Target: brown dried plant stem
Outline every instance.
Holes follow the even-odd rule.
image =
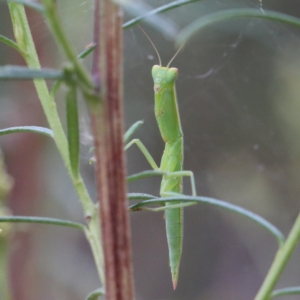
[[[96,45],[93,64],[93,77],[96,87],[94,100],[89,101],[89,105],[95,144],[96,170],[96,176],[98,192],[98,202],[100,206],[101,231],[104,251],[105,269],[105,291],[107,300],[130,300],[134,299],[132,263],[129,222],[127,207],[124,154],[123,147],[123,111],[122,102],[123,98],[122,73],[122,17],[119,8],[111,0],[95,0],[95,41]]]

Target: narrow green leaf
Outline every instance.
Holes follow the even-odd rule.
[[[115,2],[116,2],[122,6],[125,11],[134,16],[140,16],[142,15],[146,17],[144,17],[144,21],[148,23],[152,27],[157,29],[165,35],[172,39],[174,39],[178,31],[177,25],[171,20],[166,17],[162,16],[160,16],[157,14],[151,14],[151,18],[147,17],[150,11],[151,12],[152,11],[152,7],[143,2],[139,1],[140,2],[128,0],[115,0]]]
[[[82,59],[86,57],[91,53],[92,53],[96,46],[96,44],[93,44],[87,48],[78,55],[78,58]]]
[[[131,126],[126,132],[123,139],[124,143],[127,143],[128,141],[135,132],[143,123],[143,121],[138,121],[136,122],[132,125]]]
[[[144,206],[156,204],[160,204],[164,202],[166,203],[169,202],[173,203],[176,202],[198,202],[212,205],[220,207],[246,217],[250,219],[264,228],[276,238],[281,247],[284,243],[285,239],[282,233],[272,224],[260,216],[254,213],[239,206],[228,203],[225,201],[220,200],[208,197],[201,197],[187,196],[184,195],[176,197],[160,198],[153,200],[146,200],[137,204],[130,206],[129,209],[133,211],[139,210]]]
[[[19,52],[21,52],[21,51],[17,43],[14,41],[0,34],[0,42],[2,42],[15,49]]]
[[[15,79],[22,80],[43,79],[63,79],[64,75],[62,71],[51,69],[44,68],[42,69],[32,69],[27,67],[10,65],[5,65],[7,66],[0,67],[0,79],[11,80],[17,80]]]
[[[300,287],[298,286],[294,287],[290,287],[286,288],[278,289],[272,292],[271,297],[272,298],[278,297],[280,296],[295,295],[300,294]]]
[[[68,227],[79,229],[84,231],[85,230],[85,226],[83,224],[66,220],[59,219],[53,218],[42,217],[26,216],[7,216],[3,217],[0,217],[0,223],[8,222],[13,223],[35,223],[53,225]]]
[[[148,12],[141,15],[123,24],[123,29],[127,29],[137,24],[143,20],[146,19],[150,18],[153,16],[166,11],[191,3],[199,1],[202,1],[200,0],[183,0],[179,1],[175,1],[170,3],[166,5],[161,6]]]
[[[53,97],[55,97],[55,95],[57,91],[63,82],[63,80],[57,80],[53,85],[50,91],[50,95]]]
[[[83,51],[78,55],[78,58],[82,59],[86,57],[91,53],[94,51],[96,45],[94,44],[92,44],[92,45]],[[63,82],[63,80],[57,80],[53,85],[51,89],[51,90],[50,94],[54,97],[58,89]]]
[[[167,172],[161,171],[151,170],[147,170],[139,173],[134,174],[126,177],[127,181],[128,182],[132,182],[140,179],[149,178],[147,177],[162,176],[168,174]]]
[[[13,127],[7,128],[0,130],[0,136],[3,135],[14,133],[26,132],[30,132],[42,134],[51,137],[53,137],[53,131],[48,128],[37,126],[19,126],[17,127]]]
[[[31,1],[23,0],[6,0],[9,2],[18,3],[33,9],[39,12],[40,13],[44,13],[45,11],[45,9],[43,5],[41,4],[36,3]]]
[[[286,14],[266,10],[262,11],[257,9],[231,9],[210,14],[200,18],[193,22],[181,31],[178,35],[176,41],[177,46],[179,46],[186,42],[192,36],[199,31],[207,27],[207,26],[215,24],[222,21],[235,19],[240,18],[258,18],[276,21],[279,22],[297,27],[300,27],[300,19]]]
[[[67,124],[67,129],[68,141],[69,153],[71,168],[72,172],[75,177],[78,177],[79,173],[79,163],[80,147],[79,126],[78,115],[77,98],[77,94],[76,85],[72,84],[68,85],[68,90],[66,98],[66,102]]]
[[[146,200],[155,199],[159,199],[159,198],[153,195],[142,193],[128,193],[127,196],[128,200]]]
[[[89,294],[86,298],[86,300],[97,300],[99,296],[101,296],[105,295],[105,290],[103,288],[99,288]]]

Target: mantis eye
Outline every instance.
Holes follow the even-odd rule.
[[[173,82],[177,79],[178,75],[178,69],[176,68],[170,68],[168,71],[167,78],[168,82],[172,83]]]
[[[158,65],[154,65],[152,68],[152,74],[153,78],[157,76],[156,75],[159,69],[160,69],[162,68]]]

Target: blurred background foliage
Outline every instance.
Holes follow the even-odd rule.
[[[300,136],[300,83],[300,62],[298,50],[300,45],[300,31],[274,22],[256,19],[240,19],[211,26],[189,40],[172,65],[179,68],[177,90],[185,142],[185,157],[184,168],[195,172],[198,194],[218,198],[240,205],[262,215],[287,234],[300,208]],[[197,299],[207,300],[220,299],[253,299],[273,259],[277,246],[275,240],[256,225],[238,216],[204,205],[198,205],[185,209],[185,229],[184,248],[178,288],[173,292],[169,272],[163,213],[131,212],[136,299],[142,300]],[[48,226],[27,225],[14,227],[14,234],[10,241],[10,257],[9,274],[14,300],[82,299],[99,284],[92,256],[84,235],[71,229],[64,229]],[[3,151],[8,172],[13,179],[15,185],[6,203],[15,215],[38,215],[66,218],[83,222],[81,207],[61,160],[51,140],[28,132],[0,137],[0,146]],[[155,120],[153,108],[153,85],[150,71],[153,64],[157,64],[155,53],[148,41],[137,27],[124,31],[124,76],[126,128],[141,118],[145,123],[135,135],[142,140],[158,163],[162,154],[163,145]],[[0,82],[0,128],[22,125],[47,126],[32,83],[31,82]],[[202,15],[225,9],[247,7],[273,10],[300,17],[300,3],[296,0],[282,1],[234,0],[212,1],[204,0],[169,11],[164,14],[182,28]],[[79,54],[92,40],[93,0],[65,0],[57,2],[64,25]],[[60,68],[65,59],[57,48],[43,19],[35,12],[27,10],[34,37],[43,67]],[[95,198],[93,167],[89,164],[91,139],[85,106],[81,100],[82,152],[82,171],[91,195]],[[175,53],[174,43],[155,30],[142,24],[160,52],[164,65]],[[297,250],[280,280],[278,287],[299,285],[300,267]],[[139,150],[132,148],[127,153],[128,174],[150,168]],[[132,183],[128,191],[158,194],[160,179],[155,178]],[[0,43],[0,64],[24,64],[18,53]],[[5,3],[0,2],[0,33],[13,39],[9,14]],[[56,102],[64,119],[64,98],[65,92],[62,87]],[[150,6],[157,7],[170,1],[146,1]],[[89,57],[85,62],[89,68],[91,63]],[[184,190],[189,193],[189,181]]]

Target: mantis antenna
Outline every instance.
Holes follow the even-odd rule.
[[[147,38],[150,42],[154,49],[158,57],[159,63],[159,64],[162,68],[162,64],[160,56],[158,51],[154,44],[150,38],[147,34],[142,28],[140,25],[137,25]],[[176,57],[185,44],[186,43],[183,43],[176,52],[169,62],[166,67],[169,68],[169,67],[171,63]]]
[[[183,43],[176,52],[167,65],[167,67],[168,69],[171,63],[176,57],[185,44],[186,43]]]
[[[150,38],[143,29],[142,29],[140,25],[137,26],[140,28],[140,29],[144,34],[150,42],[154,49],[157,55],[159,61],[159,65],[162,66],[161,59],[158,51],[154,44]]]

